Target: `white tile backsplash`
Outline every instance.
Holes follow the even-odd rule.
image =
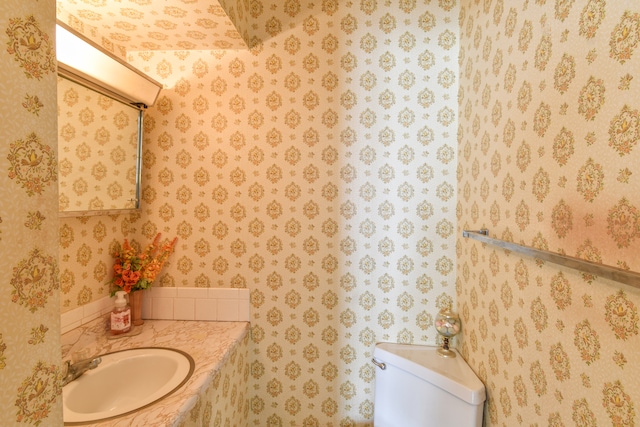
[[[250,317],[250,307],[248,295],[248,291],[247,294],[247,298],[245,299],[239,299],[238,302],[238,321],[249,321]]]
[[[195,320],[195,298],[176,298],[174,300],[173,315],[175,320]]]
[[[217,299],[206,298],[208,299],[197,299],[195,302],[195,315],[197,319],[205,321],[213,321],[217,320]]]
[[[174,302],[175,298],[151,297],[151,318],[161,320],[169,320],[174,319]]]
[[[142,313],[143,319],[172,320],[221,321],[250,321],[250,304],[249,299],[250,293],[248,289],[226,288],[197,288],[193,287],[181,288],[167,288],[155,287],[144,291]],[[65,333],[111,311],[113,307],[114,297],[106,297],[61,314],[61,332]]]
[[[173,298],[177,297],[178,293],[178,288],[171,288],[153,287],[145,291],[145,295],[148,297],[159,298]],[[186,288],[189,289],[198,289],[196,288]]]
[[[230,321],[238,321],[238,299],[217,299],[218,306],[217,309],[217,316],[226,319]]]
[[[239,289],[235,288],[209,288],[209,297],[219,299],[239,299]]]
[[[181,298],[204,299],[208,298],[209,293],[207,288],[177,288],[177,297]]]

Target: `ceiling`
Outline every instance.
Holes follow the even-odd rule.
[[[111,44],[122,54],[135,51],[170,50],[199,50],[246,49],[247,45],[218,0],[57,0],[57,9],[58,19],[66,23],[103,46]]]

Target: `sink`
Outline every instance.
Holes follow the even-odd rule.
[[[158,347],[147,347],[124,350],[101,355],[102,361],[95,369],[88,371],[74,381],[63,387],[63,416],[65,425],[71,425],[99,421],[131,413],[157,402],[175,391],[188,381],[194,370],[194,362],[192,357],[186,353],[177,349]]]

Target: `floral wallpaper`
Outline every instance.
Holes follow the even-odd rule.
[[[436,2],[427,7],[411,1],[396,5],[371,2],[303,4],[297,1],[255,1],[249,10],[259,42],[250,49],[217,51],[157,50],[129,51],[128,60],[165,85],[156,104],[145,113],[142,207],[138,218],[98,217],[63,221],[62,270],[63,310],[107,295],[104,284],[109,276],[108,248],[121,232],[145,241],[159,232],[180,238],[160,286],[245,287],[251,289],[252,327],[249,424],[352,425],[372,422],[374,369],[370,361],[377,340],[436,344],[433,317],[439,308],[452,304],[455,294],[455,216],[458,47],[458,9],[448,1]]]
[[[640,393],[632,367],[638,363],[638,291],[633,288],[508,253],[461,237],[462,229],[488,228],[492,236],[640,272],[632,253],[638,248],[637,173],[637,50],[639,9],[627,2],[530,0],[525,2],[432,0],[317,2],[253,0],[244,9],[252,21],[250,50],[128,49],[127,59],[166,85],[156,105],[147,111],[142,209],[138,215],[84,218],[62,221],[61,284],[64,310],[103,297],[110,266],[109,245],[127,235],[144,241],[159,232],[179,236],[179,244],[161,282],[163,286],[246,287],[252,290],[252,327],[249,423],[257,425],[372,425],[375,372],[370,361],[375,341],[437,343],[432,319],[439,308],[453,303],[463,318],[463,334],[457,345],[488,388],[486,425],[635,425]]]
[[[146,118],[148,144],[144,154],[143,204],[140,230],[145,237],[157,232],[177,234],[180,239],[165,286],[244,287],[251,288],[252,329],[250,423],[258,425],[317,425],[331,423],[346,425],[372,421],[374,368],[370,361],[376,340],[435,343],[432,315],[451,302],[454,289],[454,249],[456,93],[457,12],[445,4],[428,9],[407,3],[401,11],[395,6],[364,2],[345,5],[329,1],[310,6],[297,2],[254,2],[252,12],[259,28],[264,28],[263,43],[244,51],[185,52],[179,51],[130,53],[129,58],[137,66],[168,86]]]
[[[108,283],[113,276],[114,252],[126,237],[138,248],[144,248],[154,236],[150,239],[136,239],[137,228],[133,225],[140,216],[140,212],[109,215],[60,217],[59,221],[60,301],[60,312],[64,313],[71,310],[110,295],[110,291]]]
[[[487,228],[493,237],[639,272],[637,253],[640,246],[639,190],[640,170],[638,103],[640,60],[640,6],[634,2],[607,2],[603,0],[510,2],[497,0],[480,2],[462,1],[460,13],[460,69],[457,228],[457,304],[464,321],[462,352],[488,388],[487,426],[509,426],[521,424],[557,426],[638,425],[640,390],[636,366],[640,363],[638,316],[640,293],[638,289],[520,256],[461,237],[461,230]]]
[[[0,200],[0,256],[2,260],[0,315],[0,410],[3,425],[60,425],[62,421],[60,370],[60,326],[57,227],[56,81],[53,37],[55,18],[54,2],[47,1],[38,3],[9,0],[0,4],[0,56],[3,66],[0,72],[0,113],[4,122],[0,130]]]
[[[59,0],[57,4],[57,14],[59,18],[99,44],[118,55],[130,51],[150,51],[163,49],[182,50],[247,49],[247,43],[243,37],[249,37],[245,1],[226,0],[221,4],[215,0],[166,1],[159,3],[151,0],[119,1],[115,5],[106,1],[82,0]]]
[[[247,334],[242,341],[230,355],[220,371],[215,374],[212,381],[203,393],[199,396],[194,408],[189,412],[189,416],[181,422],[180,427],[215,426],[244,426],[248,425],[247,419],[249,411],[248,400],[245,392],[248,388],[250,366],[248,359],[249,338]]]

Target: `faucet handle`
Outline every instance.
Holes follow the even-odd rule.
[[[94,369],[101,363],[102,359],[101,357],[96,357],[94,358],[89,358],[82,360],[76,362],[72,364],[70,360],[65,361],[65,371],[63,375],[62,382],[63,387],[70,382],[73,381],[82,375],[88,370]]]
[[[101,357],[94,357],[89,364],[89,369],[93,369],[95,368],[101,363],[102,359]]]

